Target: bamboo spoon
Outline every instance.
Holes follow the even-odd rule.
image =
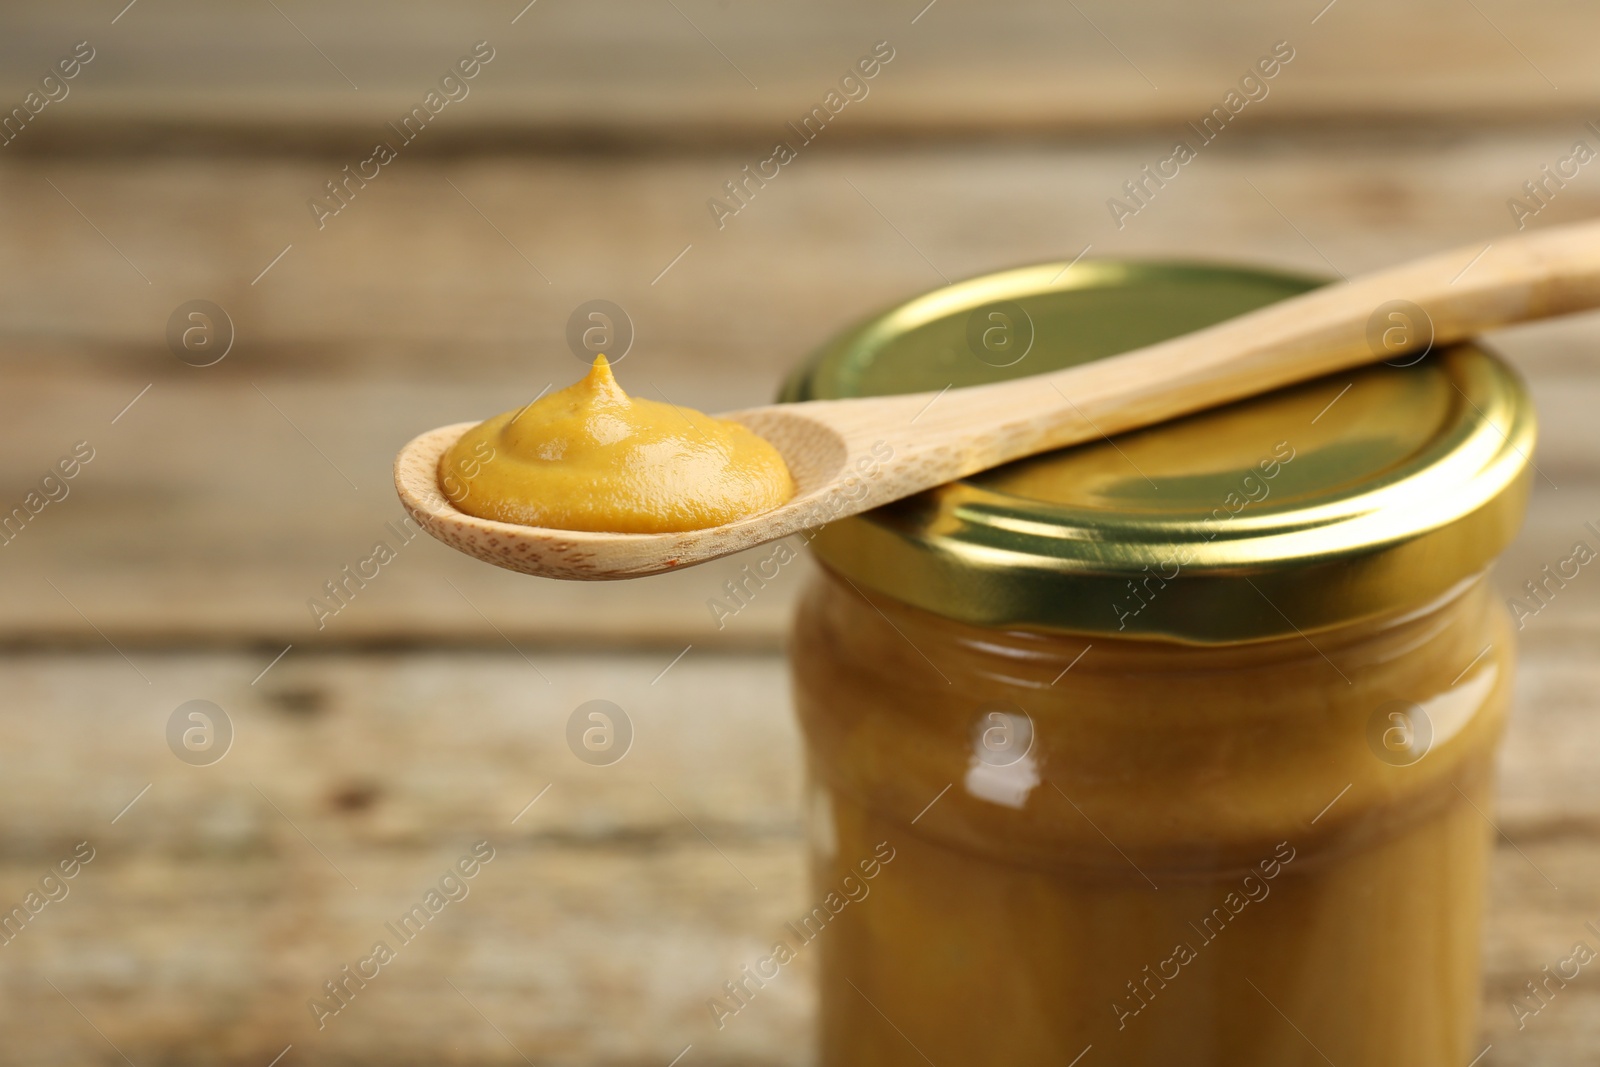
[[[611,534],[522,526],[477,518],[455,510],[438,487],[439,457],[473,422],[441,427],[413,439],[396,458],[396,487],[406,508],[435,538],[481,560],[524,573],[570,579],[616,579],[660,573],[719,557],[860,512],[1019,458],[1160,422],[1332,372],[1459,340],[1486,329],[1600,306],[1600,221],[1506,238],[1482,253],[1474,245],[1315,290],[1182,337],[1068,369],[987,385],[931,393],[773,405],[724,415],[753,429],[780,449],[798,488],[793,499],[777,509],[715,528],[662,534]],[[857,464],[876,447],[874,474],[863,478]],[[1387,306],[1398,300],[1415,305],[1391,317]]]

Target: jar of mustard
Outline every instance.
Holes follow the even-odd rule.
[[[815,908],[805,924],[821,964],[820,1062],[829,1065],[1186,1065],[1190,1067],[1463,1067],[1477,1055],[1480,935],[1494,755],[1511,695],[1512,635],[1484,575],[1518,528],[1525,505],[1535,417],[1518,378],[1483,347],[1462,345],[1305,384],[1163,425],[1012,464],[825,527],[810,542],[820,566],[801,603],[792,643],[793,683],[809,764]],[[1307,277],[1205,266],[1082,261],[1008,271],[941,289],[869,321],[827,346],[787,384],[788,400],[937,390],[1064,367],[1190,331],[1318,285]]]

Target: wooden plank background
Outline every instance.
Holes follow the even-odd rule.
[[[1350,274],[1446,246],[1482,247],[1516,230],[1505,202],[1581,138],[1600,146],[1600,72],[1589,58],[1600,13],[1576,2],[1112,4],[568,3],[277,5],[99,0],[20,8],[0,16],[0,103],[15,101],[79,39],[97,56],[0,156],[0,504],[9,509],[79,440],[96,456],[0,557],[0,903],[17,899],[79,839],[95,843],[97,859],[0,957],[0,1063],[266,1064],[281,1051],[328,1063],[665,1064],[691,1043],[690,1063],[805,1064],[813,999],[807,962],[725,1032],[709,1030],[702,1002],[804,904],[799,753],[778,649],[804,566],[793,567],[720,631],[706,605],[742,560],[625,584],[574,586],[497,572],[420,538],[320,632],[305,603],[401,516],[387,476],[393,451],[420,429],[498,411],[581,369],[561,342],[566,317],[582,300],[608,298],[628,309],[639,339],[618,373],[630,389],[715,411],[765,401],[803,355],[851,320],[951,279],[1030,261],[1090,255],[1219,259]],[[1504,767],[1490,914],[1483,1064],[1588,1064],[1600,1035],[1600,1000],[1587,973],[1519,1032],[1504,1001],[1600,919],[1600,732],[1593,721],[1600,584],[1586,572],[1530,623]],[[1530,382],[1541,412],[1540,470],[1527,525],[1498,572],[1507,593],[1560,557],[1600,511],[1600,318],[1586,316],[1494,336]],[[303,1003],[476,839],[498,850],[471,893],[320,1034]],[[471,91],[320,230],[305,205],[478,39],[498,50]],[[1104,203],[1280,39],[1297,57],[1196,162],[1121,230]],[[705,204],[880,39],[897,51],[870,91],[720,230]],[[561,741],[566,715],[592,697],[617,701],[638,726],[637,751],[610,769],[578,764]],[[234,752],[208,769],[175,761],[162,736],[171,709],[196,697],[221,703],[238,729]],[[226,308],[238,337],[222,363],[194,369],[167,350],[168,316],[196,297]],[[1538,226],[1600,215],[1600,185],[1587,167],[1532,222]]]
[[[1410,0],[1387,6],[1364,0],[1241,0],[1201,5],[1172,0],[1057,4],[1039,0],[967,5],[949,0],[786,0],[746,6],[714,0],[616,0],[607,4],[514,0],[436,5],[359,0],[329,8],[300,0],[265,5],[234,0],[143,0],[113,21],[128,0],[70,0],[7,14],[12,31],[0,45],[6,85],[20,91],[80,39],[99,50],[75,92],[38,132],[41,140],[148,148],[147,131],[222,138],[248,150],[258,129],[288,132],[299,144],[328,144],[331,130],[380,126],[412,106],[457,56],[482,39],[496,50],[479,88],[437,131],[446,140],[470,144],[487,131],[511,144],[531,140],[620,147],[751,140],[762,148],[778,126],[809,108],[875,41],[888,40],[897,54],[859,111],[841,119],[837,132],[852,137],[1012,133],[1072,129],[1118,132],[1132,125],[1180,124],[1207,112],[1273,42],[1289,41],[1297,56],[1270,95],[1273,122],[1407,116],[1470,125],[1555,112],[1589,119],[1600,102],[1600,76],[1590,54],[1594,9],[1580,0],[1519,4],[1509,0]]]

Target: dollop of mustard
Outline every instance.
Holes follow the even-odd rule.
[[[628,396],[615,380],[603,354],[581,381],[520,408],[494,417],[467,431],[440,459],[439,486],[457,509],[478,517],[510,523],[570,530],[619,533],[661,533],[709,528],[768,511],[788,501],[795,487],[778,449],[745,426],[666,403]]]

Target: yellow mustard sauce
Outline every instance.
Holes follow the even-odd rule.
[[[777,508],[793,495],[793,481],[778,450],[745,426],[666,403],[628,396],[616,382],[604,355],[599,355],[585,379],[519,409],[495,416],[467,431],[441,458],[438,481],[455,508],[480,518],[531,526],[610,533],[665,533],[710,528]]]

